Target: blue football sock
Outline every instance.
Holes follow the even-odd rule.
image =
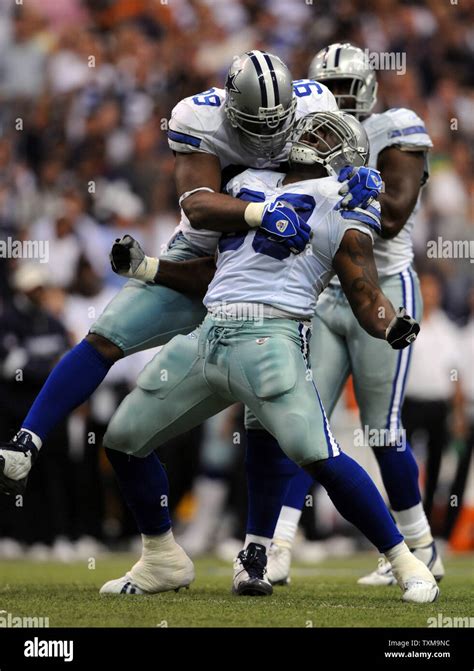
[[[105,377],[113,363],[105,358],[91,345],[84,339],[61,359],[50,374],[30,409],[21,427],[31,431],[38,435],[43,441],[50,432],[76,408],[88,399]]]
[[[403,450],[397,450],[397,447],[374,447],[373,450],[379,465],[383,481],[391,506],[394,511],[406,510],[418,504],[421,500],[421,496],[418,479],[419,475],[418,467],[411,448],[410,444],[406,442]]]
[[[338,456],[331,458],[319,463],[315,470],[315,478],[327,491],[330,498],[341,515],[356,527],[383,553],[392,547],[403,541],[403,537],[399,532],[377,488],[367,473],[353,459],[342,453]]]
[[[313,478],[303,469],[297,466],[297,469],[290,481],[287,489],[287,493],[283,505],[297,509],[302,510],[304,506],[306,498],[311,487],[315,482]]]
[[[109,448],[105,448],[106,454],[114,470],[123,496],[137,524],[139,532],[146,535],[160,535],[171,529],[171,524],[168,507],[168,500],[169,492],[167,475],[157,455],[153,452],[144,458],[135,457]]]
[[[247,533],[272,539],[281,508],[284,503],[288,485],[292,476],[299,471],[299,467],[285,455],[272,435],[263,430],[247,430],[246,468],[248,491],[248,510]]]

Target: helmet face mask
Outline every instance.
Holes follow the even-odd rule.
[[[324,79],[325,84],[333,94],[339,109],[348,113],[353,114],[357,119],[366,115],[370,112],[366,104],[365,95],[366,86],[363,79],[355,76],[342,77]]]
[[[377,100],[377,83],[375,73],[367,62],[364,51],[348,43],[336,43],[329,46],[317,53],[310,66],[308,76],[328,86],[334,94],[338,106],[345,111],[359,118],[370,114]],[[345,81],[346,85],[341,93],[341,85]],[[335,93],[334,88],[338,88]]]
[[[308,115],[299,120],[294,129],[292,137],[292,146],[289,158],[291,164],[301,164],[310,165],[319,164],[323,166],[329,175],[337,176],[342,168],[348,165],[357,167],[367,164],[369,153],[369,143],[366,132],[357,120],[349,114],[342,112],[316,112]]]
[[[240,131],[242,142],[245,146],[259,154],[263,152],[270,156],[274,156],[281,152],[289,138],[295,119],[296,100],[294,98],[290,106],[286,111],[280,104],[277,108],[260,108],[257,118],[252,114],[247,114],[229,106],[227,110],[227,115],[232,126]]]
[[[240,134],[242,143],[250,151],[260,156],[273,157],[281,152],[288,140],[294,123],[296,108],[296,99],[293,92],[292,80],[290,72],[278,57],[259,51],[253,51],[234,59],[229,72],[226,84],[227,95],[225,106],[226,114],[231,124]]]

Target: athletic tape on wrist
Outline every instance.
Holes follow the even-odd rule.
[[[249,203],[244,212],[244,217],[245,221],[249,227],[254,228],[260,226],[262,222],[263,212],[267,203]]]

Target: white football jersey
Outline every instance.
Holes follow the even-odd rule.
[[[370,149],[369,166],[376,168],[378,156],[383,149],[392,146],[396,146],[405,151],[428,151],[433,145],[422,120],[415,112],[404,108],[394,108],[379,114],[373,114],[362,122],[370,142]],[[414,255],[411,235],[420,201],[420,197],[407,222],[397,236],[391,239],[383,239],[377,235],[374,246],[374,254],[379,275],[381,277],[397,274],[411,265]],[[426,179],[428,176],[428,163],[426,159],[425,169]]]
[[[226,93],[224,89],[213,88],[200,94],[183,99],[174,108],[169,122],[168,137],[169,146],[173,151],[183,153],[202,152],[217,155],[223,171],[231,166],[240,166],[252,168],[274,168],[287,159],[290,148],[289,142],[279,156],[271,160],[255,156],[242,144],[239,132],[232,127],[226,116],[224,106]],[[312,80],[304,79],[294,81],[293,85],[297,103],[296,119],[315,111],[338,111],[334,96],[327,87]],[[220,235],[218,232],[193,229],[184,213],[181,210],[181,220],[178,228],[192,244],[206,252],[213,253]]]
[[[353,228],[360,230],[372,237],[370,226],[356,219],[345,218],[333,208],[340,199],[338,192],[340,185],[334,176],[283,185],[285,174],[273,171],[249,169],[232,179],[227,186],[227,191],[230,195],[254,202],[280,197],[296,207],[304,205],[307,211],[299,213],[312,229],[314,236],[303,253],[295,255],[278,243],[270,240],[257,228],[247,232],[221,235],[218,247],[217,269],[204,300],[205,307],[212,308],[222,303],[256,303],[268,305],[300,318],[311,318],[314,313],[318,297],[334,275],[332,262],[346,231]]]

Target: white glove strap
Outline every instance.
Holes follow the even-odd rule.
[[[143,261],[132,276],[146,282],[153,282],[158,271],[159,263],[159,259],[154,257],[145,256]]]
[[[244,217],[246,222],[249,227],[254,228],[260,226],[262,222],[263,212],[267,203],[252,203],[254,202],[248,204],[244,212]]]

